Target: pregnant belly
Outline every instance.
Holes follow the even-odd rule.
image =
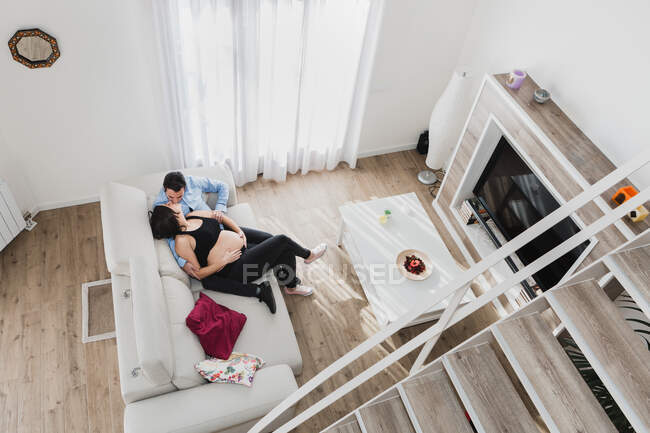
[[[239,236],[239,235],[231,231],[223,230],[219,235],[217,242],[210,252],[208,258],[208,263],[211,263],[219,255],[226,251],[233,250],[240,250],[243,246],[243,240]]]

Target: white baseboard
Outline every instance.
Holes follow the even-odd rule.
[[[41,203],[34,206],[31,210],[32,217],[36,216],[40,211],[44,211],[48,210],[61,208],[91,203],[99,201],[99,196],[97,195],[87,197],[68,201],[58,201]]]
[[[390,146],[362,151],[361,150],[356,158],[362,158],[384,154],[392,153],[402,151],[416,149],[417,144],[409,143],[405,144]]]

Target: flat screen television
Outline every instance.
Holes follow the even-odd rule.
[[[561,206],[504,137],[502,137],[476,185],[473,191],[476,197],[481,203],[505,238],[509,241]],[[523,264],[527,265],[575,234],[580,230],[573,220],[568,217],[515,252]],[[544,292],[555,286],[570,269],[589,245],[588,240],[531,276]]]

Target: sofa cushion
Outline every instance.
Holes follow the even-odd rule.
[[[297,389],[297,385],[290,369],[285,364],[272,367],[264,367],[256,373],[254,384],[251,388],[230,384],[212,383],[163,395],[156,398],[140,401],[127,405],[124,412],[124,433],[201,433],[221,431],[247,432],[252,425],[246,424],[242,429],[233,428],[260,418]],[[274,427],[290,418],[293,414],[293,409],[289,409],[273,426],[263,431],[272,431]]]
[[[174,278],[168,277],[162,277],[162,284],[168,309],[174,360],[174,371],[171,379],[175,386],[181,389],[190,388],[205,383],[204,379],[200,376],[194,368],[196,363],[207,358],[196,336],[187,327],[185,322],[188,315],[194,307],[194,300],[191,293],[187,287]]]
[[[181,282],[188,288],[190,287],[190,278],[179,266],[173,256],[168,243],[166,240],[156,239],[154,242],[156,252],[159,266],[159,272],[161,276],[166,276],[174,278]]]
[[[193,295],[195,300],[197,300],[200,292],[204,290],[204,289],[200,280],[197,280],[193,278],[190,278],[190,291],[191,291]]]
[[[240,226],[252,228],[257,228],[257,222],[255,216],[251,207],[248,203],[241,203],[228,208],[227,215],[231,218]]]
[[[272,285],[277,307],[276,314],[270,314],[267,306],[256,298],[239,296],[208,290],[202,291],[217,303],[247,315],[247,322],[239,336],[233,350],[236,352],[253,354],[263,359],[268,366],[283,364],[289,365],[297,376],[302,370],[302,359],[291,321],[281,292],[275,279],[271,274],[267,274],[269,281]]]
[[[157,261],[153,238],[149,224],[145,193],[141,190],[117,183],[109,183],[101,190],[101,214],[105,255],[108,269],[111,274],[129,275],[129,257],[134,256],[140,256],[147,259],[157,267]]]
[[[169,316],[161,279],[156,268],[151,261],[143,257],[136,256],[131,258],[130,263],[134,327],[135,338],[139,363],[143,373],[152,384],[159,385],[170,382],[174,368],[174,363]]]

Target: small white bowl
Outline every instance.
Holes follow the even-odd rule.
[[[550,93],[546,90],[541,88],[534,91],[534,98],[536,102],[542,104],[549,100],[550,98]]]
[[[396,260],[396,264],[402,275],[408,279],[413,280],[419,281],[427,279],[432,273],[432,263],[429,257],[424,253],[420,251],[412,249],[408,249],[400,252],[397,256]],[[425,270],[420,274],[414,274],[406,270],[404,266],[404,262],[407,256],[411,256],[409,255],[414,255],[421,259],[425,266]]]

